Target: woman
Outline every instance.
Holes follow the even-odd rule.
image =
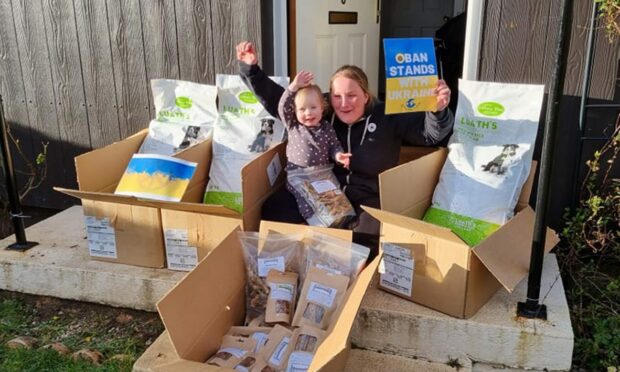
[[[378,178],[380,173],[397,165],[401,144],[424,146],[436,145],[450,133],[455,119],[448,108],[450,97],[450,90],[443,80],[439,80],[436,88],[437,100],[437,112],[415,113],[385,115],[385,104],[374,98],[369,89],[366,74],[358,67],[346,64],[333,74],[330,83],[329,101],[332,112],[328,117],[345,152],[351,153],[348,169],[338,164],[334,164],[334,171],[346,195],[355,209],[358,217],[351,226],[354,232],[376,237],[380,231],[380,223],[361,209],[361,204],[380,209]],[[270,80],[258,65],[258,56],[251,42],[244,41],[237,45],[236,52],[239,63],[241,76],[263,105],[273,116],[277,117],[278,102],[284,91],[282,87]],[[294,198],[284,187],[263,203],[263,219],[295,223],[305,222],[297,208]]]

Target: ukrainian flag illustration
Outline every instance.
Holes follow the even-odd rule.
[[[116,189],[115,194],[133,196],[166,201],[180,201],[184,194],[195,171],[197,163],[162,155],[148,154],[134,154]]]

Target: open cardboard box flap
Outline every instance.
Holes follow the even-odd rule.
[[[529,270],[535,216],[535,212],[528,206],[484,240],[471,249],[486,267],[498,280],[507,291],[512,292],[516,286],[527,274]],[[544,250],[546,255],[560,240],[553,230],[546,228],[546,240]]]
[[[55,187],[54,190],[82,199],[185,211],[232,217],[242,217],[238,212],[221,205],[202,204],[202,200],[207,183],[212,156],[212,143],[210,139],[182,151],[173,156],[177,158],[199,163],[181,202],[161,201],[130,196],[113,194],[133,154],[137,152],[148,131],[146,128],[124,140],[81,155],[75,159],[79,190]],[[274,146],[243,167],[242,171],[244,207],[246,211],[253,208],[271,194],[272,189],[284,180],[284,173],[281,165],[285,160],[285,143],[281,143]],[[267,169],[266,173],[260,169]]]
[[[430,203],[448,152],[443,148],[410,162],[385,171],[379,175],[381,210],[366,207],[362,208],[382,222],[425,233],[452,242],[465,243],[449,229],[422,221],[423,216]],[[514,217],[483,241],[471,249],[485,266],[510,293],[515,287],[526,275],[529,269],[535,212],[528,205],[538,163],[533,160],[529,175],[523,186],[516,208],[518,212]],[[560,241],[553,230],[547,229],[545,251],[547,253]],[[408,192],[404,192],[403,185],[407,185]]]

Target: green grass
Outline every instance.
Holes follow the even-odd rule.
[[[52,304],[34,302],[36,297],[21,295],[0,291],[0,372],[21,371],[131,371],[133,363],[143,353],[147,346],[147,340],[153,341],[161,332],[163,328],[156,314],[123,309],[119,309],[68,301],[52,300]],[[74,361],[70,355],[63,356],[52,350],[43,349],[42,346],[54,342],[61,342],[73,352],[85,348],[97,350],[104,355],[103,361],[98,367],[87,361]],[[19,336],[33,336],[39,341],[33,349],[11,349],[6,346],[7,341]],[[121,324],[115,318],[122,313],[132,313],[131,320]],[[123,353],[128,358],[121,360],[110,360],[111,356]]]

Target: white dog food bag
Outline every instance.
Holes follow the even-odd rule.
[[[217,87],[185,81],[167,79],[152,79],[151,84],[156,114],[156,119],[149,124],[149,132],[138,153],[170,155],[205,140],[210,137],[218,114],[216,105]]]
[[[218,90],[218,114],[213,133],[213,154],[208,183],[204,198],[204,203],[223,205],[239,212],[243,212],[241,178],[241,168],[253,159],[284,139],[285,129],[280,120],[271,116],[245,84],[239,76],[218,74],[215,79]],[[277,83],[284,87],[288,85],[288,77],[270,77]]]
[[[529,174],[545,87],[541,85],[510,84],[459,80],[459,101],[455,118],[454,132],[448,145],[449,153],[433,196],[431,207],[424,216],[425,221],[450,228],[470,246],[475,246],[512,217],[523,185]]]

